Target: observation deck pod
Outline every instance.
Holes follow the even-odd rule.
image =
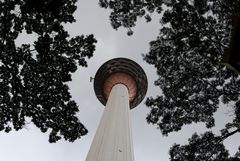
[[[110,92],[113,86],[117,84],[124,84],[128,89],[129,97],[130,109],[131,109],[137,106],[144,98],[146,94],[148,85],[147,78],[145,73],[141,67],[135,62],[129,59],[125,58],[115,58],[106,62],[100,67],[96,73],[94,80],[94,90],[97,97],[100,102],[105,106]]]

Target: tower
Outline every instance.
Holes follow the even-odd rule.
[[[131,128],[129,115],[129,111],[138,105],[142,101],[145,96],[147,89],[147,78],[145,73],[141,67],[135,62],[129,59],[125,58],[116,58],[108,61],[101,66],[98,70],[95,76],[94,81],[94,90],[96,95],[98,99],[102,104],[106,106],[99,124],[98,128],[87,156],[86,161],[134,161],[133,147],[132,142]]]

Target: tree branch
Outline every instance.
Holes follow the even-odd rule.
[[[229,137],[230,136],[234,135],[235,133],[240,132],[240,128],[237,129],[221,137],[221,141],[222,141]]]

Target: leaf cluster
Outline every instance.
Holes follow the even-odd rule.
[[[179,144],[175,144],[171,147],[170,152],[169,151],[171,161],[222,161],[240,161],[240,159],[237,152],[234,157],[230,157],[228,152],[222,142],[220,137],[219,136],[215,136],[212,132],[207,132],[199,136],[197,133],[193,134],[191,138],[189,140],[189,144],[187,145],[180,146]]]
[[[64,139],[72,142],[77,139],[86,134],[87,130],[75,114],[79,111],[76,102],[71,99],[67,82],[71,81],[71,73],[75,72],[78,66],[86,67],[87,63],[85,59],[93,56],[96,41],[93,35],[70,37],[67,31],[64,30],[63,23],[71,23],[75,21],[73,14],[76,9],[76,0],[48,0],[44,1],[24,0],[7,0],[5,1],[0,1],[0,86],[0,131],[10,132],[13,129],[18,130],[24,128],[27,122],[25,118],[30,118],[33,123],[43,132],[50,130],[49,142],[55,142],[63,137]],[[23,44],[20,46],[16,46],[16,40],[24,30],[28,34],[34,34],[37,38],[33,44]]]
[[[232,18],[234,14],[239,14],[240,2],[239,0],[232,1],[228,0],[161,0],[157,1],[153,0],[132,0],[127,2],[124,0],[99,0],[101,6],[111,10],[110,18],[112,26],[116,29],[121,26],[131,30],[135,25],[138,19],[147,15],[151,17],[151,13],[157,13],[161,15],[160,20],[161,28],[156,40],[150,42],[150,47],[149,52],[144,55],[144,60],[155,67],[157,72],[158,78],[154,83],[159,89],[159,95],[155,97],[152,96],[147,98],[146,105],[150,108],[150,112],[147,117],[147,122],[157,125],[161,131],[163,135],[167,135],[171,132],[181,130],[182,126],[193,123],[204,122],[207,128],[212,128],[215,124],[214,113],[218,110],[220,103],[225,104],[231,103],[234,114],[233,121],[228,123],[225,128],[221,130],[221,136],[216,136],[210,132],[207,132],[201,136],[195,134],[189,141],[189,145],[184,146],[176,145],[170,150],[171,160],[219,160],[230,159],[222,143],[223,140],[239,132],[239,115],[240,79],[237,74],[227,69],[221,62],[225,51],[229,46],[232,28]]]

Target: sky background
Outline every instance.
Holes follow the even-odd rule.
[[[151,66],[143,61],[141,54],[147,52],[149,48],[149,42],[157,37],[160,28],[159,19],[159,15],[153,15],[153,21],[146,24],[144,19],[138,21],[137,25],[134,29],[134,35],[129,37],[126,33],[126,29],[120,29],[116,31],[111,27],[109,19],[109,11],[98,7],[98,0],[79,0],[77,4],[78,6],[77,10],[74,14],[77,22],[65,25],[71,36],[86,34],[94,34],[98,41],[94,55],[88,62],[88,68],[84,68],[80,67],[73,75],[73,81],[69,83],[70,91],[74,100],[78,103],[80,112],[78,114],[79,119],[88,129],[89,133],[73,143],[62,140],[52,144],[48,142],[48,133],[43,133],[30,122],[25,128],[17,132],[13,131],[9,133],[0,132],[0,161],[84,161],[85,159],[104,109],[103,105],[96,98],[93,88],[93,83],[90,82],[90,77],[94,77],[97,70],[102,64],[110,59],[118,57],[124,57],[129,58],[137,62],[145,71],[148,78],[149,86],[148,91],[146,96],[155,96],[161,94],[161,90],[153,85],[154,80],[157,78],[155,69]],[[195,132],[202,133],[207,130],[202,123],[184,126],[181,131],[172,133],[167,137],[163,137],[160,131],[156,126],[147,124],[146,119],[149,110],[144,104],[146,97],[141,104],[130,112],[132,125],[135,161],[168,161],[169,157],[168,152],[170,147],[175,143],[183,144],[187,143],[187,139]],[[222,128],[227,121],[231,120],[231,105],[226,106],[222,106],[216,114],[216,126],[212,130],[219,134],[218,129]],[[224,142],[231,154],[234,154],[240,144],[239,134],[232,137]],[[23,34],[17,41],[19,44],[33,42],[36,37]]]

